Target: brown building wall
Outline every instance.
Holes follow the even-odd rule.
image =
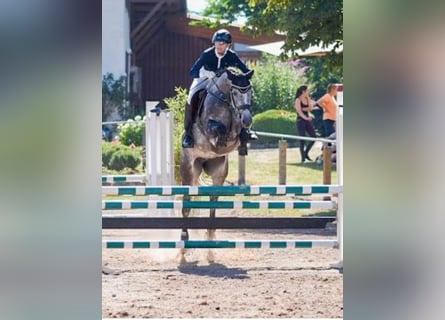
[[[207,48],[210,44],[208,40],[184,35],[177,34],[167,30],[163,30],[152,43],[149,47],[144,48],[140,57],[136,57],[136,65],[142,68],[142,82],[141,95],[143,101],[150,100],[156,100],[161,101],[165,98],[175,96],[174,88],[177,87],[189,88],[192,80],[189,75],[189,71],[193,63],[199,56],[203,50]]]

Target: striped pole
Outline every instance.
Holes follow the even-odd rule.
[[[275,209],[331,209],[335,208],[335,203],[331,201],[160,201],[156,200],[134,201],[123,201],[111,200],[109,201],[102,201],[102,210],[109,210],[132,209],[181,209],[185,208],[206,209]]]
[[[104,175],[106,176],[102,176],[102,183],[107,183],[126,182],[145,182],[147,176],[143,175]]]
[[[329,194],[338,193],[342,192],[342,187],[339,185],[302,185],[258,186],[244,186],[239,186],[106,186],[102,187],[102,194],[105,195],[166,195],[201,195],[205,196],[214,195],[223,196],[246,195],[284,195],[289,194],[296,195]]]
[[[337,244],[337,240],[198,240],[176,241],[166,241],[162,240],[158,241],[148,240],[102,240],[102,247],[108,249],[122,249],[126,248],[131,249],[164,249],[187,248],[250,248],[248,249],[257,248],[265,249],[282,248],[303,248],[324,247],[333,248]]]

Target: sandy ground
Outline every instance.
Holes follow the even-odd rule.
[[[330,266],[339,261],[339,249],[314,248],[312,249],[213,249],[214,263],[209,263],[207,259],[208,249],[189,249],[186,254],[187,264],[180,265],[179,249],[103,249],[102,302],[103,318],[275,318],[343,318],[343,275]],[[273,230],[269,232],[244,230],[217,230],[216,239],[328,239],[335,238],[335,228],[328,230]],[[103,230],[103,239],[170,239],[179,240],[179,231],[111,230]],[[191,231],[190,239],[204,239],[204,231]]]

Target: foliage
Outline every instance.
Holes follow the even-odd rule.
[[[272,34],[277,31],[285,33],[286,37],[283,49],[286,55],[296,56],[297,49],[305,50],[311,46],[336,44],[330,54],[324,57],[327,72],[333,68],[342,66],[343,53],[335,53],[336,49],[343,44],[343,0],[301,0],[297,1],[289,0],[209,0],[209,4],[203,15],[217,19],[213,22],[208,18],[201,23],[214,28],[224,24],[221,19],[230,23],[241,17],[246,18],[246,24],[243,28],[244,31],[256,36],[263,34]]]
[[[102,141],[102,163],[103,167],[113,170],[121,171],[125,168],[127,168],[135,170],[137,166],[141,163],[141,148],[133,148],[120,144],[116,144],[108,142]]]
[[[102,165],[103,167],[107,167],[109,166],[109,162],[113,154],[114,153],[119,150],[125,147],[124,145],[111,143],[111,142],[102,141]]]
[[[269,110],[254,116],[252,129],[258,131],[268,132],[273,133],[279,133],[291,135],[296,135],[296,113],[285,110],[276,110]],[[259,145],[276,144],[278,140],[277,138],[267,137],[260,136],[258,140],[252,142],[252,146]],[[289,145],[293,142],[288,141]]]
[[[185,107],[188,95],[188,90],[180,87],[175,87],[176,96],[171,97],[163,99],[169,109],[173,112],[174,118],[173,140],[174,146],[175,177],[178,183],[180,178],[179,167],[180,159],[182,147],[182,135],[184,131],[183,125],[184,123],[184,117]]]
[[[106,121],[111,114],[116,110],[120,116],[125,118],[125,83],[126,79],[125,76],[121,76],[117,79],[114,79],[114,75],[112,73],[108,73],[103,76],[102,83],[102,121]]]
[[[286,63],[279,62],[277,58],[269,56],[266,60],[254,66],[255,73],[252,79],[252,84],[254,89],[253,102],[253,109],[254,113],[260,113],[270,109],[281,109],[290,111],[294,111],[294,103],[296,90],[300,85],[305,84],[306,80],[301,69],[293,67]]]
[[[141,146],[143,143],[143,138],[145,123],[146,116],[142,117],[138,115],[134,119],[129,119],[124,123],[118,125],[119,133],[119,138],[121,142],[125,145],[130,146],[132,143],[136,146]]]
[[[109,163],[109,168],[113,170],[121,170],[125,168],[135,169],[140,163],[141,162],[140,153],[139,155],[136,151],[129,149],[120,149],[112,155],[112,156]]]
[[[324,63],[323,57],[310,57],[310,58],[299,59],[301,65],[307,70],[305,74],[309,82],[314,84],[314,88],[311,91],[311,95],[313,99],[317,100],[327,92],[327,87],[329,83],[343,83],[342,67],[330,68],[329,71]]]

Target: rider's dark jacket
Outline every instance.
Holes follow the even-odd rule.
[[[206,49],[196,61],[190,70],[190,74],[192,78],[199,78],[199,71],[203,66],[206,70],[215,72],[220,69],[232,66],[233,67],[237,67],[244,73],[251,71],[239,58],[235,52],[230,49],[226,51],[225,56],[218,58],[215,51],[215,47],[211,47]]]

